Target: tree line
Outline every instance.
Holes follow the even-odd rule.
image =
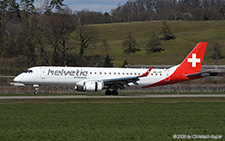
[[[190,20],[194,21],[211,20],[225,20],[225,0],[129,0],[123,5],[119,5],[116,9],[112,9],[110,13],[92,12],[94,11],[83,10],[76,13],[77,16],[85,23],[90,24],[107,23],[126,22],[139,21],[162,20]]]
[[[88,66],[93,65],[104,66],[107,59],[111,60],[107,54],[95,55],[85,55],[86,48],[96,48],[96,45],[101,43],[107,45],[107,39],[100,39],[98,31],[92,26],[84,24],[80,21],[80,18],[73,14],[72,10],[63,4],[63,0],[45,0],[42,6],[36,9],[34,5],[34,0],[20,0],[20,4],[15,0],[4,0],[0,2],[0,52],[1,62],[6,62],[11,66],[18,68],[25,68],[37,65],[60,65],[83,66]]]
[[[119,6],[111,11],[111,14],[84,10],[78,12],[74,12],[67,6],[63,4],[63,0],[43,0],[42,5],[38,8],[34,6],[34,0],[22,0],[18,1],[14,0],[2,0],[0,4],[0,61],[1,67],[7,66],[8,67],[25,68],[37,65],[59,65],[82,66],[102,66],[113,67],[112,60],[107,54],[108,44],[106,39],[101,39],[98,32],[91,24],[119,22],[143,20],[155,20],[150,16],[163,12],[162,17],[156,16],[159,19],[169,19],[171,12],[176,15],[173,19],[178,20],[182,12],[186,14],[189,6],[189,14],[191,14],[197,6],[198,1],[201,5],[200,9],[215,8],[222,19],[223,3],[225,2],[221,0],[200,0],[185,0],[181,1],[161,0],[156,1],[152,0],[146,0],[128,1],[125,5]],[[146,45],[146,51],[154,53],[163,50],[161,42],[163,40],[175,39],[175,36],[170,32],[171,30],[169,26],[164,23],[163,24],[161,33],[154,32]],[[128,33],[122,44],[123,45],[124,53],[133,53],[140,50],[137,43],[132,36],[132,33]],[[86,55],[85,53],[88,48],[94,50],[99,45],[104,46],[106,50],[103,54],[93,55]],[[149,14],[146,19],[143,19],[140,13]],[[221,58],[221,53],[216,53],[214,58]],[[173,5],[169,3],[177,4],[174,8],[168,6]],[[127,64],[126,59],[123,64]],[[193,18],[188,20],[195,20]],[[137,8],[135,13],[135,7]],[[218,50],[216,47],[214,50]],[[164,10],[169,10],[169,12]]]

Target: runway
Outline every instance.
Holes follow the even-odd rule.
[[[95,96],[85,95],[67,96],[0,96],[0,100],[21,99],[19,100],[26,99],[139,99],[144,98],[142,99],[149,98],[225,98],[225,94],[191,94],[182,94],[180,95],[128,95],[110,96]]]

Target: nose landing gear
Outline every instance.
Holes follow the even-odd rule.
[[[39,86],[40,85],[33,85],[34,90],[35,88],[34,94],[37,95],[38,94]]]

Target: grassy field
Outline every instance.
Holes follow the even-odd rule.
[[[172,140],[174,135],[223,135],[223,140],[225,135],[225,98],[175,98],[173,99],[107,99],[57,100],[0,100],[0,140],[82,140]]]
[[[145,22],[136,22],[126,23],[104,24],[94,25],[99,32],[102,39],[104,38],[107,39],[109,46],[108,52],[110,56],[114,58],[114,66],[120,67],[125,59],[126,59],[129,64],[140,65],[157,65],[155,64],[164,65],[170,65],[179,64],[188,54],[194,47],[198,42],[208,42],[208,48],[206,52],[206,56],[204,62],[207,65],[211,65],[216,62],[210,58],[212,52],[210,49],[214,41],[221,42],[222,46],[222,52],[225,57],[225,31],[224,24],[225,26],[225,21],[166,21],[171,27],[177,39],[163,42],[163,46],[165,50],[161,53],[147,54],[145,50],[145,46],[150,37],[152,31],[157,31],[158,33],[161,29],[162,21],[149,21]],[[129,31],[131,31],[135,37],[136,41],[140,43],[140,47],[142,51],[132,54],[124,54],[122,48],[122,42]],[[93,53],[100,54],[106,54],[106,51],[103,46],[99,46],[101,47],[95,50],[90,50],[86,52],[93,55]],[[219,63],[225,65],[225,58],[221,59]]]

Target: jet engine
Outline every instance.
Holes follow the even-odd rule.
[[[74,88],[78,91],[87,91],[91,92],[96,91],[101,91],[103,89],[104,85],[102,81],[85,81],[82,86],[77,86]]]

